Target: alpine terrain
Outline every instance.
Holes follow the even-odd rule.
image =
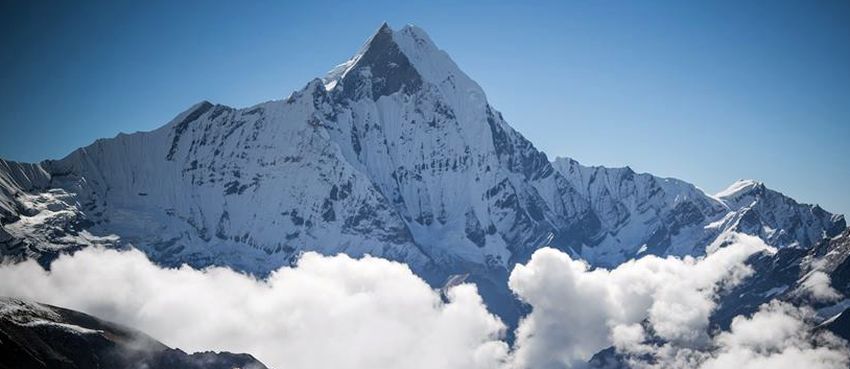
[[[585,166],[569,158],[550,159],[519,133],[489,104],[482,88],[461,70],[421,29],[410,25],[394,31],[385,23],[349,60],[285,98],[239,109],[203,100],[158,129],[99,140],[60,159],[31,164],[0,160],[0,253],[13,260],[36,258],[46,265],[58,254],[96,245],[139,248],[161,265],[225,266],[260,275],[292,262],[302,252],[369,254],[403,262],[437,288],[453,276],[464,275],[477,284],[492,310],[514,325],[521,310],[505,284],[509,269],[545,244],[597,265],[606,268],[645,255],[700,255],[721,246],[735,233],[754,235],[781,251],[754,257],[754,264],[778,276],[749,285],[752,302],[779,293],[790,294],[817,267],[847,280],[845,218],[813,205],[802,204],[755,181],[738,181],[719,194],[709,195],[690,183],[617,168]]]

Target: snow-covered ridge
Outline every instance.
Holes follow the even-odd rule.
[[[303,251],[360,255],[369,254],[405,262],[430,282],[440,286],[449,275],[469,273],[486,297],[511,298],[504,284],[507,271],[551,238],[550,246],[578,255],[597,265],[612,265],[646,254],[701,254],[730,231],[755,234],[777,247],[807,247],[846,228],[843,218],[766,189],[737,196],[734,204],[723,198],[708,196],[690,183],[635,173],[627,168],[585,167],[570,159],[550,161],[490,106],[484,93],[421,29],[411,25],[396,31],[384,24],[351,59],[286,98],[241,109],[201,101],[159,129],[100,140],[59,160],[33,164],[0,162],[0,209],[2,216],[0,251],[4,255],[49,259],[59,252],[92,245],[135,246],[162,264],[223,265],[261,274],[293,261]]]
[[[821,241],[824,237],[839,234],[846,226],[843,216],[831,214],[816,206],[800,204],[778,192],[767,189],[762,183],[750,180],[737,181],[726,190],[712,196],[693,185],[677,179],[657,177],[647,173],[636,173],[629,168],[609,168],[598,166],[584,166],[571,158],[558,158],[552,163],[588,200],[602,223],[603,235],[593,247],[583,249],[583,257],[603,265],[614,265],[644,253],[683,255],[698,255],[722,242],[722,235],[737,232],[759,236],[774,247],[809,247]]]
[[[731,198],[736,196],[742,193],[752,189],[762,184],[754,180],[746,179],[742,179],[737,181],[732,184],[727,188],[715,194],[714,196],[721,199]]]

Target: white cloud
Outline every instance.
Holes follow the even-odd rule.
[[[802,284],[803,289],[816,301],[834,301],[839,299],[843,296],[838,291],[831,287],[831,281],[829,275],[821,271],[814,271],[808,275]]]
[[[675,356],[662,356],[660,362],[653,365],[635,365],[656,368],[687,369],[691,368],[706,369],[724,369],[729,368],[754,369],[768,368],[783,369],[832,369],[847,368],[850,363],[850,359],[845,342],[828,333],[814,331],[812,321],[814,314],[811,310],[794,307],[786,303],[775,301],[760,307],[759,311],[749,317],[738,316],[734,319],[728,332],[723,332],[714,337],[711,351],[702,352],[693,350],[667,347],[664,353],[676,352]]]
[[[171,269],[156,267],[139,251],[120,252],[92,248],[57,259],[48,273],[34,262],[0,266],[0,295],[14,295],[79,310],[140,329],[165,342],[188,351],[221,350],[251,353],[272,367],[291,369],[332,368],[427,368],[432,369],[479,368],[549,369],[582,367],[593,354],[612,345],[637,368],[803,368],[830,369],[847,367],[849,354],[842,340],[812,331],[811,312],[777,303],[766,305],[752,317],[737,317],[728,332],[709,333],[708,326],[718,290],[736,284],[752,272],[742,261],[766,246],[756,238],[738,235],[733,245],[718,249],[703,258],[648,257],[628,262],[610,270],[592,268],[555,249],[539,249],[525,265],[517,265],[510,277],[509,287],[533,309],[518,326],[515,346],[511,351],[501,339],[504,325],[487,310],[473,285],[465,284],[448,289],[448,302],[402,264],[375,258],[326,257],[308,252],[295,267],[281,269],[262,281],[222,268],[197,270],[186,267]],[[824,286],[817,276],[812,285]]]
[[[760,307],[756,313],[749,317],[739,316],[734,319],[728,331],[718,333],[712,339],[712,343],[702,349],[670,343],[656,345],[646,344],[640,352],[634,352],[627,360],[633,369],[725,369],[729,368],[752,369],[770,368],[787,369],[842,369],[850,366],[850,353],[844,341],[827,332],[815,332],[813,322],[814,312],[809,309],[795,307],[789,304],[777,301],[773,301]]]
[[[504,327],[497,318],[488,313],[473,285],[461,285],[449,290],[447,303],[405,265],[371,257],[356,260],[344,255],[328,257],[310,253],[304,255],[296,267],[279,269],[264,282],[220,267],[200,271],[191,268],[163,269],[153,264],[141,253],[87,249],[70,256],[59,257],[47,273],[33,261],[0,267],[0,294],[18,296],[79,310],[140,329],[165,342],[189,351],[222,350],[251,353],[274,368],[494,368],[504,357],[508,347],[498,339]]]
[[[624,263],[612,270],[600,269],[591,270],[583,261],[571,259],[567,254],[553,249],[538,249],[527,264],[516,266],[510,278],[510,288],[523,300],[533,307],[533,312],[522,321],[517,331],[515,362],[518,367],[539,368],[558,368],[579,366],[600,350],[613,345],[636,352],[647,348],[643,343],[644,333],[639,324],[645,320],[650,323],[658,337],[676,344],[697,347],[707,345],[710,339],[706,331],[710,315],[715,306],[714,298],[717,290],[724,285],[736,283],[752,271],[742,263],[750,255],[767,247],[756,238],[741,236],[735,245],[717,250],[704,258],[662,258],[650,256]]]

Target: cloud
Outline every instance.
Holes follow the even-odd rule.
[[[736,235],[733,243],[700,258],[647,257],[627,262],[613,269],[595,269],[550,247],[535,251],[528,263],[514,267],[508,285],[532,309],[517,328],[515,345],[511,349],[502,339],[505,327],[484,305],[474,285],[462,284],[446,290],[446,300],[402,264],[372,257],[356,259],[343,255],[329,257],[307,252],[294,267],[283,267],[262,281],[224,268],[158,268],[140,252],[88,249],[55,260],[49,273],[32,261],[0,267],[0,295],[12,295],[76,309],[143,330],[166,343],[188,351],[221,350],[251,353],[272,367],[292,369],[331,368],[427,368],[442,369],[465,368],[518,369],[581,368],[596,353],[611,346],[635,368],[703,369],[776,367],[829,369],[847,367],[849,355],[844,341],[813,330],[813,312],[779,303],[766,304],[753,316],[735,318],[728,332],[710,332],[708,325],[720,290],[737,284],[753,272],[743,262],[754,253],[768,249],[758,238]],[[824,286],[816,276],[812,286]]]
[[[488,313],[473,284],[465,284],[449,289],[447,303],[405,265],[371,257],[356,260],[344,255],[326,257],[311,253],[305,254],[294,268],[280,268],[266,280],[259,280],[222,268],[197,270],[186,267],[166,269],[155,266],[139,251],[122,252],[91,248],[55,260],[49,273],[32,261],[0,267],[0,294],[18,296],[79,310],[140,329],[166,343],[189,351],[222,350],[251,353],[271,367],[282,368],[495,368],[504,357],[508,347],[499,339],[504,327],[496,317]]]
[[[668,344],[655,348],[653,360],[645,361],[638,358],[631,361],[633,368],[683,369],[723,369],[730,368],[753,369],[769,368],[780,369],[832,369],[847,368],[850,363],[850,355],[845,341],[839,339],[827,332],[818,332],[813,329],[814,312],[809,309],[796,307],[779,301],[773,301],[760,307],[758,311],[750,317],[737,316],[733,321],[729,331],[720,333],[715,336],[709,350],[696,350],[686,347],[678,347]]]
[[[767,304],[751,317],[736,316],[728,332],[709,332],[709,319],[716,306],[717,293],[722,289],[736,285],[753,272],[743,261],[758,251],[773,251],[757,238],[744,235],[733,235],[731,245],[716,250],[703,258],[662,258],[651,256],[627,262],[611,270],[590,268],[583,262],[554,249],[540,249],[527,264],[517,266],[510,278],[510,286],[522,300],[530,304],[533,310],[520,324],[511,360],[513,368],[582,368],[592,355],[610,346],[634,368],[660,369],[783,368],[839,369],[848,367],[850,355],[845,342],[828,333],[814,331],[814,312],[779,302]],[[813,275],[813,294],[829,290],[829,281]]]
[[[813,369],[846,368],[850,363],[847,355],[845,343],[828,334],[814,332],[811,324],[814,314],[811,310],[795,307],[788,304],[774,301],[761,307],[752,317],[736,317],[731,324],[730,331],[719,334],[714,341],[717,348],[711,358],[704,362],[700,369],[720,369],[734,367],[743,369],[778,368],[798,369],[803,368]]]
[[[734,246],[722,248],[703,258],[663,258],[650,256],[624,263],[612,270],[600,269],[591,270],[585,262],[571,259],[567,254],[548,248],[537,250],[526,265],[517,265],[510,276],[509,285],[519,298],[532,306],[533,310],[519,325],[514,360],[517,367],[546,369],[581,366],[595,353],[612,345],[633,352],[647,349],[643,342],[646,334],[640,324],[646,320],[659,338],[680,345],[699,348],[711,342],[706,329],[715,304],[714,300],[718,288],[737,283],[752,272],[743,262],[749,255],[768,248],[759,239],[742,236]]]
[[[831,281],[829,275],[821,271],[814,271],[808,275],[802,284],[803,290],[808,293],[811,298],[815,301],[823,301],[825,302],[834,301],[839,299],[843,296],[831,286]]]

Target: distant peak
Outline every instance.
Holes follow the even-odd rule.
[[[564,165],[568,166],[577,165],[581,165],[581,163],[574,159],[569,157],[563,156],[556,156],[551,162],[556,165]]]
[[[177,124],[182,121],[198,119],[196,118],[201,115],[215,106],[215,105],[207,100],[202,100],[179,114],[173,119],[171,124]]]
[[[750,192],[750,191],[759,187],[763,187],[762,183],[758,181],[750,179],[740,179],[732,184],[726,189],[715,194],[715,197],[723,199],[728,198],[735,197],[742,194]]]

